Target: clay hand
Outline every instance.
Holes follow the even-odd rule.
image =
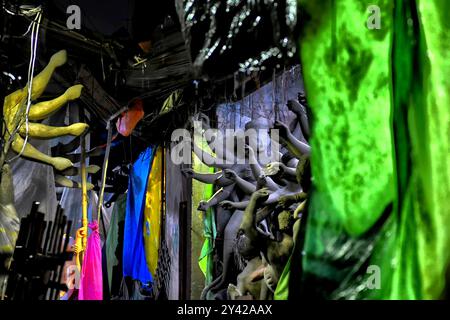
[[[293,100],[289,100],[287,103],[287,106],[289,110],[296,114],[300,114],[305,112],[304,109],[301,104],[297,101]]]
[[[201,202],[200,200],[197,210],[206,212],[210,207],[208,203],[209,202],[207,202],[203,200]]]
[[[279,162],[270,162],[272,163],[268,163],[263,169],[263,172],[265,176],[273,176],[279,173],[282,173],[283,171],[283,164]]]
[[[251,197],[257,201],[259,203],[266,201],[269,196],[270,192],[269,194],[268,188],[263,188],[258,190],[257,190],[253,193]]]
[[[29,141],[25,144],[26,137],[44,139],[50,139],[59,137],[64,135],[81,136],[88,130],[88,125],[84,123],[76,123],[68,126],[58,127],[49,126],[39,122],[47,118],[71,101],[80,97],[83,85],[75,85],[67,89],[63,94],[56,98],[48,101],[41,101],[31,105],[28,115],[28,126],[25,125],[25,111],[22,107],[27,103],[28,95],[27,87],[18,90],[10,94],[4,99],[3,114],[6,132],[3,139],[9,142],[3,151],[7,153],[10,146],[14,152],[26,158],[53,166],[56,170],[61,171],[73,166],[73,164],[69,159],[61,157],[52,157],[36,149]],[[66,63],[67,57],[66,51],[62,50],[52,56],[48,64],[39,74],[33,78],[33,85],[31,89],[31,100],[35,101],[42,95],[50,80],[56,68]]]
[[[227,293],[229,297],[231,300],[235,300],[239,297],[243,296],[243,295],[235,285],[231,284],[229,284],[227,291]]]
[[[280,138],[281,138],[285,139],[290,133],[290,131],[288,127],[283,123],[277,120],[274,124],[274,129],[278,129],[279,130],[279,134]]]
[[[267,186],[267,181],[266,177],[263,172],[263,174],[260,175],[257,180],[257,185],[261,187]]]
[[[226,200],[223,201],[218,204],[222,207],[222,208],[226,210],[230,210],[234,209],[234,205],[232,201]]]
[[[230,180],[235,181],[237,179],[237,175],[235,171],[231,169],[225,169],[224,171],[223,169],[224,177]]]
[[[184,176],[188,178],[192,178],[194,174],[194,170],[191,168],[185,168],[181,170]]]

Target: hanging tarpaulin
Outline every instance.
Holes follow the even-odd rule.
[[[103,300],[103,288],[102,265],[102,252],[100,238],[97,221],[93,221],[88,225],[91,230],[91,233],[88,239],[83,261],[80,279],[80,284],[78,298],[80,300]]]
[[[354,297],[363,286],[365,272],[362,267],[368,260],[380,232],[370,230],[393,200],[393,178],[392,141],[390,126],[389,58],[392,20],[388,13],[393,10],[388,0],[378,3],[383,14],[383,29],[370,31],[365,25],[368,14],[364,14],[371,2],[358,0],[341,2],[335,0],[319,2],[305,0],[300,2],[300,10],[314,19],[304,23],[305,33],[300,40],[301,61],[303,72],[305,89],[313,115],[312,134],[310,141],[312,150],[311,161],[315,189],[311,195],[307,221],[305,246],[296,251],[296,259],[302,259],[304,283],[291,273],[290,297],[304,285],[306,290],[323,298],[331,298],[344,293],[349,298]],[[357,10],[361,11],[360,19],[355,19]],[[392,272],[387,269],[382,273]],[[379,293],[379,289],[372,292]]]
[[[147,183],[153,156],[153,148],[149,147],[142,153],[134,164],[130,173],[127,198],[126,214],[124,232],[123,263],[123,272],[124,276],[128,276],[135,280],[139,280],[146,285],[152,282],[152,276],[148,268],[145,255],[144,238],[143,236],[145,199],[147,187]]]
[[[438,299],[444,287],[445,272],[449,259],[449,234],[441,229],[450,224],[450,209],[448,199],[450,185],[449,158],[449,100],[450,84],[447,76],[450,72],[448,32],[443,28],[442,13],[450,11],[450,1],[414,1],[392,0],[378,1],[375,9],[372,1],[314,1],[300,0],[300,11],[311,18],[303,23],[300,44],[305,87],[314,119],[311,143],[312,151],[312,173],[314,177],[314,191],[311,196],[303,252],[296,250],[297,258],[302,260],[302,280],[295,276],[292,269],[290,289],[303,287],[304,292],[317,293],[323,298],[346,299],[370,298],[379,299]],[[368,28],[370,6],[372,14],[381,13],[381,28]]]
[[[164,149],[160,146],[155,153],[151,167],[150,175],[149,175],[148,180],[145,205],[144,214],[144,221],[143,230],[146,258],[148,268],[153,275],[155,275],[158,261],[158,253],[160,241],[162,194],[162,181],[163,156]]]
[[[389,299],[441,299],[445,283],[445,273],[450,261],[450,234],[447,229],[450,224],[450,203],[448,199],[450,192],[450,135],[450,82],[448,76],[450,72],[450,39],[448,31],[448,21],[444,21],[442,13],[450,11],[450,2],[434,0],[426,1],[403,1],[395,0],[393,54],[393,92],[394,102],[393,125],[395,141],[396,173],[396,212],[395,219],[397,235],[395,240],[392,258],[395,262],[394,272],[388,275],[391,286],[384,292]],[[379,247],[372,263],[384,268],[392,261]],[[410,60],[406,59],[409,54]]]

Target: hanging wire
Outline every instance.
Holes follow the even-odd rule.
[[[251,112],[251,116],[253,120],[254,119],[254,115],[253,100],[253,95],[254,94],[250,95],[251,101],[251,110],[250,108]]]
[[[277,108],[278,108],[276,100],[276,76],[275,69],[273,70],[272,81],[272,101],[274,116],[275,121],[279,120],[278,119],[278,112]]]
[[[25,120],[26,132],[24,141],[22,147],[21,151],[7,162],[11,162],[20,157],[23,153],[28,142],[29,136],[29,112],[31,107],[32,91],[34,74],[35,64],[37,53],[37,46],[39,35],[39,28],[42,17],[42,9],[39,5],[39,7],[21,13],[26,16],[30,15],[35,14],[35,17],[32,23],[30,42],[31,46],[31,53],[28,71],[28,82],[27,101],[25,113]],[[20,120],[10,139],[19,131],[22,124]]]
[[[284,66],[281,81],[281,91],[282,97],[281,102],[282,106],[286,106],[287,101],[288,97],[287,90],[287,72],[285,67]],[[283,117],[283,122],[286,122],[286,115],[285,110],[284,108],[281,112],[281,113]]]
[[[242,126],[243,108],[243,107],[245,103],[245,82],[243,79],[241,86],[241,97],[242,99],[240,104],[239,105],[239,113],[240,111],[239,118],[239,128],[243,127]]]

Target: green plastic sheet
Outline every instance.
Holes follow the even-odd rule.
[[[289,298],[306,297],[341,299],[435,299],[441,297],[445,284],[445,271],[449,264],[450,186],[450,130],[449,95],[450,89],[449,20],[444,17],[450,10],[450,2],[443,0],[381,0],[376,2],[381,14],[381,29],[368,29],[367,22],[372,1],[358,0],[329,0],[317,1],[299,0],[301,27],[300,49],[305,88],[312,114],[312,166],[314,190],[311,194],[304,236],[304,246],[294,253],[293,259],[301,259],[301,270],[291,269]],[[381,282],[373,288],[367,284],[375,274],[369,272],[374,266]]]
[[[198,261],[199,267],[205,276],[205,281],[206,285],[212,282],[214,266],[213,261],[214,241],[216,234],[216,228],[213,208],[209,208],[206,212],[202,213],[198,212],[203,215],[203,236],[204,240]],[[207,200],[214,194],[214,186],[211,184],[205,184],[195,180],[192,181],[192,193],[193,195],[192,202],[195,207],[202,200]],[[194,155],[192,158],[193,162],[192,166],[195,172],[210,173],[214,173],[214,168],[211,168],[201,162],[199,158]],[[206,141],[199,138],[201,142],[200,147],[207,152],[209,148]]]

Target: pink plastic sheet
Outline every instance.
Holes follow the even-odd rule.
[[[102,255],[101,244],[97,221],[92,221],[88,226],[92,231],[88,239],[82,267],[82,271],[80,279],[79,295],[78,300],[103,300],[103,289],[102,266]]]

